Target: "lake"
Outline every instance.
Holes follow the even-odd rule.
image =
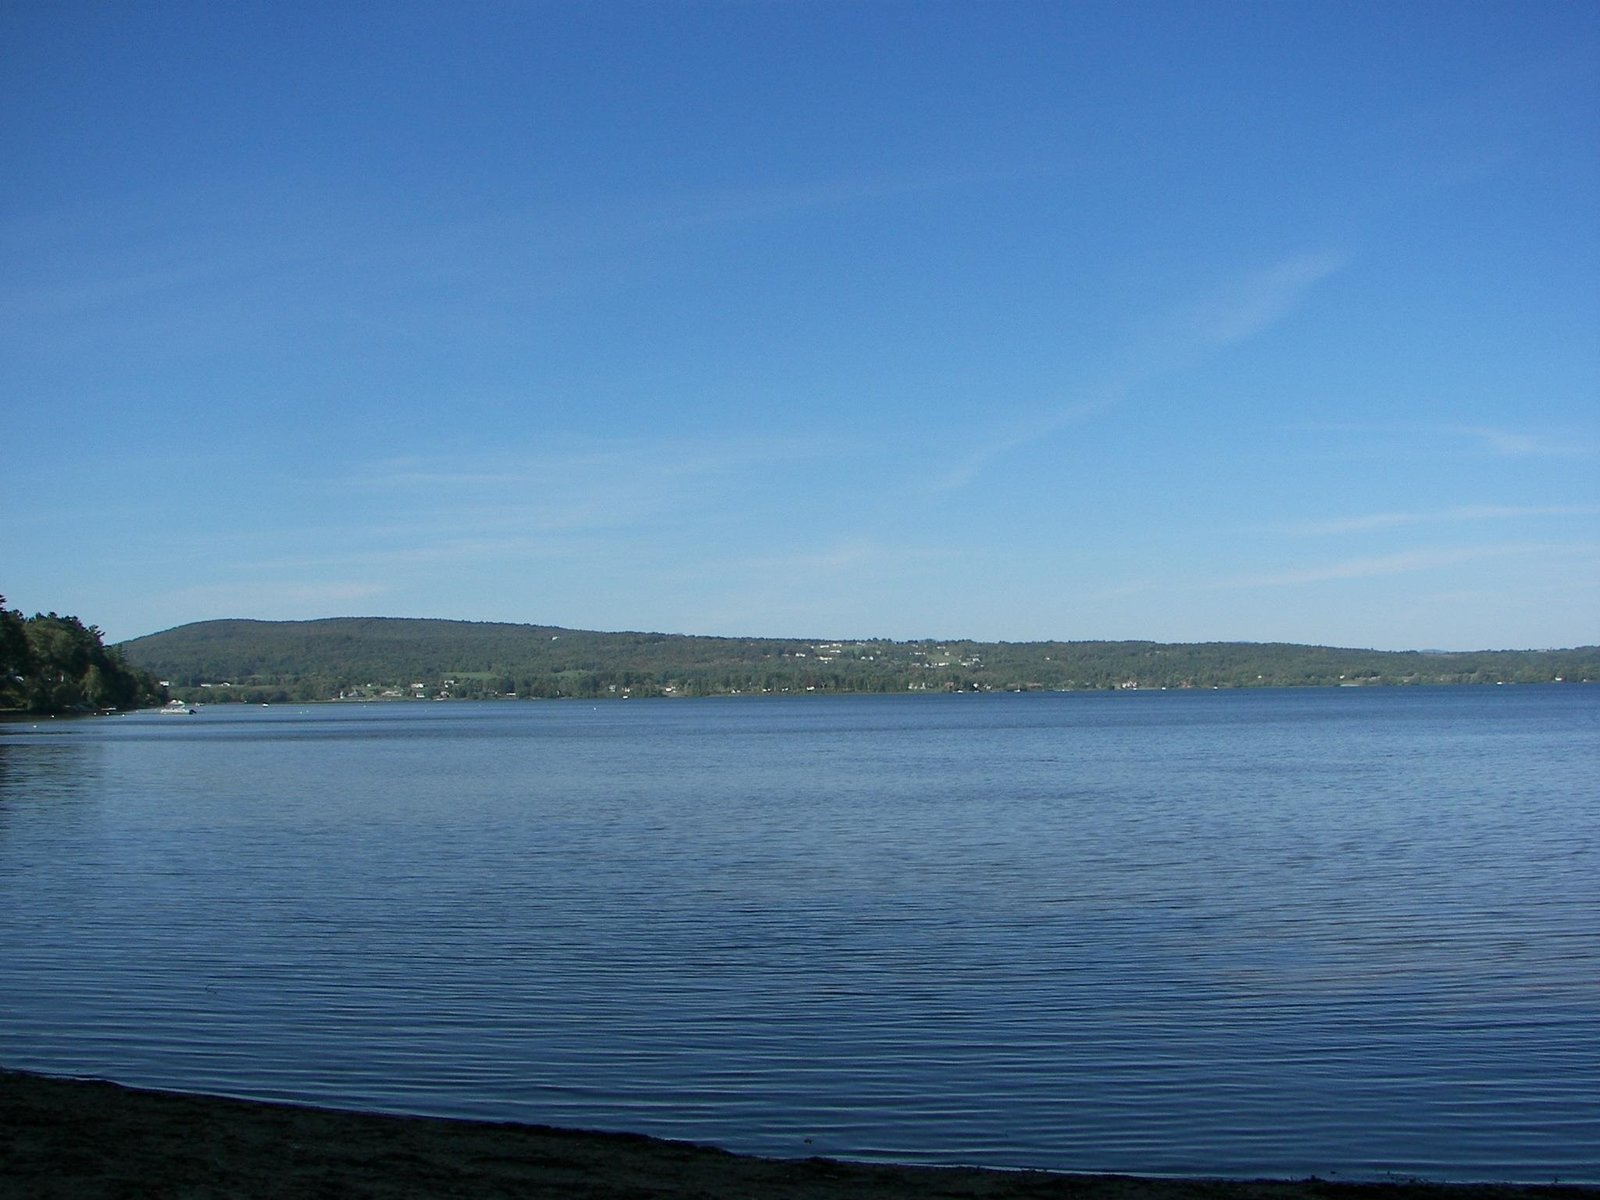
[[[204,708],[192,717],[143,714],[0,724],[0,1065],[146,1085],[361,1108],[637,1131],[765,1154],[1163,1174],[1600,1182],[1600,686],[1533,687],[389,704]]]

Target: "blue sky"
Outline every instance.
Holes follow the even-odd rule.
[[[76,613],[115,640],[215,617],[426,616],[729,635],[1292,641],[1386,648],[1540,647],[1600,643],[1600,8],[1591,3],[315,3],[42,3],[0,2],[0,394],[4,394],[0,590],[16,608]]]

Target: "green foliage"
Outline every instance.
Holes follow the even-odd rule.
[[[4,598],[0,596],[0,709],[23,708],[28,684],[36,670],[33,652],[26,633],[26,625],[21,613],[4,608]]]
[[[105,647],[99,629],[84,625],[76,617],[41,614],[25,619],[19,611],[4,609],[4,598],[0,596],[0,709],[44,713],[138,707],[158,702],[164,697],[154,677],[128,665],[119,649]]]
[[[528,625],[378,618],[339,618],[304,622],[216,621],[189,625],[122,644],[129,661],[170,681],[176,694],[205,702],[364,698],[625,697],[796,693],[1435,684],[1600,680],[1600,647],[1553,651],[1501,651],[1464,653],[1386,652],[1279,644],[1111,642],[985,643],[954,641],[740,639],[637,633],[605,633]]]

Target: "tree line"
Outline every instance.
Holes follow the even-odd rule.
[[[777,693],[1122,689],[1135,688],[1339,686],[1600,681],[1600,649],[1487,651],[1453,653],[1380,651],[1282,644],[1230,643],[1168,644],[1138,641],[995,643],[930,639],[906,641],[726,638],[648,633],[606,633],[544,626],[388,618],[336,618],[309,622],[217,621],[191,624],[123,644],[129,662],[155,673],[185,699],[267,701],[351,698],[606,698]]]
[[[21,611],[5,608],[5,598],[0,595],[0,710],[40,714],[79,711],[85,712],[143,707],[162,702],[166,696],[153,674],[129,665],[119,649],[104,646],[102,634],[95,626],[85,626],[78,618],[50,613],[24,617]]]

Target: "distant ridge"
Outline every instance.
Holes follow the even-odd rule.
[[[193,623],[119,644],[126,661],[168,682],[174,695],[208,701],[515,697],[626,697],[789,693],[1339,686],[1600,681],[1600,646],[1552,650],[1452,652],[1363,650],[1275,643],[1160,643],[1145,641],[1006,642],[778,639],[587,631],[553,626],[415,618],[343,617],[304,621],[219,620]]]

